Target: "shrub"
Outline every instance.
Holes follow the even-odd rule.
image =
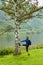
[[[2,48],[4,49],[0,49],[0,55],[6,55],[10,54],[14,52],[14,48]]]

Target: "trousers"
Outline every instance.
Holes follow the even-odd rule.
[[[26,46],[26,52],[28,52],[28,46]]]

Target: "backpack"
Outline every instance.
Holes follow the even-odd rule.
[[[31,41],[29,39],[28,46],[31,45]]]

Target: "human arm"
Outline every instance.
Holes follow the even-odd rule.
[[[26,40],[22,40],[21,42],[26,42]]]

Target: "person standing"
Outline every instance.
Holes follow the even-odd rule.
[[[26,46],[25,44],[26,48],[26,51],[29,56],[30,54],[28,52],[28,48],[31,44],[31,40],[30,42],[28,35],[26,38],[27,39],[20,41],[22,42],[26,42]]]

